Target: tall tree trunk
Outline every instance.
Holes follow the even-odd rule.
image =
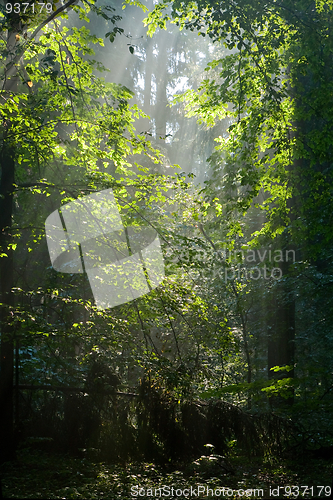
[[[294,251],[294,247],[288,244],[288,239],[282,236],[281,247],[283,255],[283,263],[282,261],[280,267],[284,280],[278,283],[274,292],[274,296],[271,300],[268,310],[268,324],[269,328],[268,339],[268,378],[280,379],[294,377],[294,369],[274,372],[271,369],[276,366],[294,366],[295,344],[295,328],[296,324],[295,313],[295,299],[293,287],[290,281],[290,271],[291,263],[288,251]],[[288,390],[289,395],[285,393],[285,398],[277,397],[271,398],[270,402],[272,406],[280,406],[286,404],[289,406],[293,404],[294,396],[293,389]]]
[[[1,165],[0,196],[0,251],[2,255],[0,258],[0,317],[1,339],[1,355],[0,366],[1,370],[0,385],[0,456],[1,462],[12,459],[14,455],[13,422],[13,380],[14,370],[13,366],[14,358],[14,347],[12,313],[12,308],[14,305],[14,297],[11,292],[13,285],[13,250],[8,247],[11,242],[11,237],[10,230],[12,222],[12,215],[15,166],[13,152],[9,146],[4,144],[0,157]]]
[[[154,115],[156,122],[156,137],[159,143],[163,146],[165,146],[165,138],[167,131],[167,126],[166,126],[168,114],[168,107],[167,109],[168,101],[166,92],[167,78],[167,50],[169,39],[168,33],[163,31],[160,36],[160,44],[158,48],[158,63],[156,73],[156,102],[154,111]],[[160,136],[163,139],[159,139]]]
[[[15,172],[15,147],[10,137],[11,123],[7,122],[2,124],[4,132],[2,148],[0,152],[0,268],[0,326],[1,336],[0,361],[0,463],[12,459],[15,455],[13,420],[14,393],[13,388],[14,366],[14,328],[13,317],[14,297],[12,290],[14,284],[13,269],[13,251],[10,245],[12,241],[11,229],[12,225]],[[21,31],[21,23],[17,16],[13,19],[12,28],[8,31],[7,46],[10,62],[15,56],[16,35]],[[6,74],[2,87],[5,92],[12,93],[17,92],[18,81],[17,70],[14,65]]]

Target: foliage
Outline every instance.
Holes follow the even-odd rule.
[[[328,206],[329,200],[325,194],[331,183],[330,169],[325,166],[330,157],[329,148],[332,127],[331,118],[331,77],[325,61],[330,59],[332,52],[331,41],[327,34],[330,30],[331,20],[327,10],[313,7],[308,23],[304,21],[304,13],[299,14],[305,7],[302,1],[278,5],[259,2],[245,2],[221,6],[219,2],[209,1],[187,2],[160,2],[146,19],[151,35],[158,25],[165,26],[166,21],[170,19],[180,27],[199,31],[199,35],[207,35],[216,43],[222,43],[230,49],[238,49],[235,53],[209,63],[207,67],[207,77],[197,91],[191,90],[184,95],[190,114],[196,114],[200,120],[211,126],[226,116],[230,117],[232,122],[228,129],[228,135],[216,138],[219,144],[215,151],[225,153],[222,178],[219,165],[210,184],[215,186],[223,177],[223,185],[232,190],[231,203],[242,212],[247,211],[253,200],[265,213],[267,220],[260,231],[251,236],[257,241],[259,235],[275,237],[291,223],[288,201],[298,192],[302,200],[297,206],[290,229],[297,238],[307,238],[307,247],[314,250],[308,234],[331,234],[323,220],[319,229],[314,212],[316,206]],[[264,201],[259,203],[254,200],[261,190],[264,194]],[[302,160],[302,166],[294,168],[296,160]],[[316,223],[315,233],[308,229]],[[227,205],[223,216],[229,216]],[[301,122],[308,124],[301,131]],[[311,186],[311,195],[304,185]],[[171,13],[166,8],[172,6]]]
[[[331,219],[332,42],[329,35],[332,21],[328,6],[318,1],[309,20],[302,1],[280,5],[242,0],[236,4],[211,1],[163,1],[147,15],[148,33],[167,26],[167,20],[211,39],[218,48],[207,65],[205,77],[196,75],[189,90],[174,99],[174,114],[159,120],[161,104],[153,109],[164,131],[136,133],[147,114],[129,103],[134,94],[129,88],[95,76],[106,71],[91,47],[103,47],[103,39],[90,33],[86,25],[89,9],[103,18],[107,40],[113,43],[126,33],[113,7],[101,9],[85,2],[74,9],[82,24],[72,27],[66,16],[42,27],[37,39],[32,24],[16,40],[11,58],[22,59],[17,90],[1,90],[1,145],[10,146],[15,163],[15,205],[9,242],[1,251],[2,260],[14,253],[15,279],[10,319],[19,367],[19,383],[28,386],[18,394],[16,429],[23,439],[51,439],[61,452],[79,453],[92,448],[99,457],[119,462],[139,458],[163,462],[197,458],[200,469],[195,478],[215,473],[209,467],[214,455],[202,455],[207,442],[216,446],[216,459],[237,445],[237,451],[251,450],[271,456],[295,447],[302,451],[332,445],[331,343],[331,300],[327,296],[332,282]],[[60,206],[84,195],[112,187],[125,226],[150,227],[158,232],[165,260],[165,277],[163,284],[146,296],[104,312],[96,308],[85,276],[57,273],[49,266],[43,226],[46,217]],[[182,106],[202,124],[196,152],[215,137],[216,147],[209,160],[213,174],[203,187],[194,185],[192,173],[168,174],[170,148],[160,142],[167,138],[167,124],[177,141],[188,137],[177,130],[177,115]],[[267,361],[267,345],[283,337],[287,325],[280,319],[294,307],[296,336],[289,342],[296,346],[296,355],[282,363]],[[271,265],[271,252],[282,252],[296,247],[297,255],[291,264],[283,262],[280,277],[253,279],[250,274]],[[106,494],[112,480],[133,484],[123,470],[111,476],[103,471],[100,488]],[[77,498],[96,486],[81,487],[76,482],[71,491],[58,493]],[[260,263],[247,260],[245,252],[261,250]],[[182,51],[192,57],[195,45],[183,40]],[[156,95],[166,97],[166,83],[158,80]],[[172,84],[189,70],[182,68],[170,78]],[[137,47],[130,37],[128,57],[134,56]],[[181,166],[192,147],[190,143],[179,157]],[[5,41],[0,46],[3,62],[9,54]],[[137,60],[131,71],[139,79],[141,67]],[[169,56],[161,36],[159,55]],[[34,382],[51,390],[31,388]],[[204,61],[212,53],[207,46]]]
[[[223,45],[232,51],[207,63],[207,76],[197,89],[190,89],[178,99],[185,103],[189,116],[196,116],[200,122],[211,128],[221,120],[229,120],[227,132],[216,137],[217,146],[210,158],[213,174],[202,192],[207,206],[202,211],[205,235],[221,261],[226,266],[234,262],[233,277],[227,285],[217,278],[216,285],[234,295],[233,306],[227,305],[228,313],[235,311],[234,320],[243,336],[243,356],[247,363],[248,380],[208,389],[205,397],[248,392],[248,404],[255,403],[257,408],[262,407],[264,393],[268,395],[271,403],[283,400],[291,402],[287,411],[313,440],[313,428],[317,434],[317,445],[325,437],[330,444],[331,427],[326,418],[331,409],[330,374],[331,330],[330,326],[331,304],[323,288],[331,281],[331,224],[327,210],[331,212],[332,158],[332,72],[331,6],[328,2],[308,5],[304,1],[276,3],[243,0],[236,3],[199,0],[194,2],[165,0],[158,3],[145,19],[151,37],[158,28],[166,29],[169,22],[208,37],[217,45]],[[291,264],[281,265],[281,278],[253,283],[246,272],[249,266],[242,256],[237,262],[243,267],[242,273],[235,273],[237,258],[232,262],[224,257],[225,250],[240,252],[271,247],[279,249],[295,248],[297,256]],[[275,350],[283,350],[273,333],[280,324],[280,337],[295,345],[295,357],[291,356],[283,365],[292,364],[292,373],[274,372],[268,382],[261,376],[267,369],[266,361],[262,361],[263,344],[275,341]],[[275,317],[290,314],[294,306],[296,338],[288,341],[284,320]],[[264,306],[263,312],[255,305],[259,300]],[[218,307],[223,308],[220,297]]]

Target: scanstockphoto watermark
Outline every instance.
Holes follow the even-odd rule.
[[[268,280],[278,280],[282,278],[283,272],[280,266],[283,263],[294,263],[296,257],[295,250],[290,249],[284,250],[273,250],[269,247],[268,249],[224,250],[218,252],[219,259],[230,265],[221,268],[215,268],[213,272],[213,277],[218,277],[226,282],[236,279],[255,280],[263,279]]]
[[[231,281],[235,279],[242,280],[240,279],[249,280],[256,280],[263,279],[267,280],[272,279],[277,280],[282,279],[283,273],[280,267],[276,267],[270,268],[265,265],[261,267],[256,266],[249,268],[244,267],[239,264],[237,266],[220,269],[214,269],[213,274],[214,278],[218,277],[226,282]]]
[[[97,308],[102,310],[126,303],[147,294],[158,286],[164,278],[164,262],[159,239],[157,232],[149,227],[143,229],[141,226],[125,227],[114,196],[112,188],[84,196],[64,205],[50,214],[45,222],[45,231],[51,263],[54,270],[63,273],[86,273],[94,296]]]
[[[204,485],[190,486],[186,488],[183,488],[165,485],[155,488],[145,488],[138,485],[133,485],[131,488],[131,494],[132,498],[148,497],[157,498],[168,498],[172,499],[177,498],[199,498],[205,495],[204,498],[210,497],[223,498],[230,498],[236,495],[240,498],[264,498],[264,489],[234,489],[226,487],[221,487],[213,488]]]
[[[217,278],[226,282],[236,280],[278,280],[282,278],[285,264],[292,264],[296,262],[296,254],[295,250],[291,249],[280,250],[269,247],[265,249],[230,249],[223,247],[213,252],[199,247],[196,252],[190,251],[183,249],[172,256],[172,252],[166,255],[170,262],[191,266],[204,276],[208,274],[211,279]]]

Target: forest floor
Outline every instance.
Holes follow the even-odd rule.
[[[47,453],[39,450],[23,449],[18,452],[17,461],[4,464],[1,470],[4,498],[79,499],[117,499],[126,500],[130,499],[175,498],[227,498],[231,499],[248,498],[330,498],[330,488],[332,483],[333,461],[303,457],[297,460],[272,460],[235,456],[229,460],[233,471],[225,474],[222,468],[217,469],[215,464],[210,467],[198,461],[189,465],[171,463],[165,468],[152,463],[130,463],[119,465],[114,465],[89,458],[74,458],[64,454]]]

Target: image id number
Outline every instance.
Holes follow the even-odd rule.
[[[43,12],[44,9],[49,15],[52,11],[52,5],[53,4],[49,3],[35,2],[37,3],[13,3],[15,4],[7,3],[6,6],[6,13],[10,13],[23,14],[27,12],[37,13],[39,14]]]

